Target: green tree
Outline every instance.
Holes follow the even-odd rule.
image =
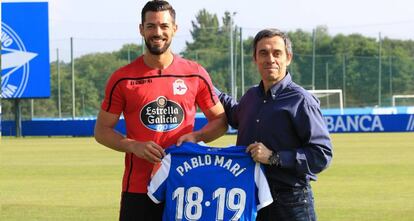
[[[186,42],[186,49],[181,53],[184,57],[195,60],[202,65],[209,73],[213,82],[218,88],[223,89],[228,88],[229,82],[227,78],[229,71],[228,62],[229,64],[229,54],[228,50],[229,46],[228,32],[228,27],[220,26],[217,15],[209,13],[204,8],[197,13],[195,21],[192,21],[193,28],[190,32],[194,41],[190,42]]]

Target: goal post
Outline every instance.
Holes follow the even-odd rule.
[[[328,108],[326,109],[333,108],[337,108],[340,110],[340,114],[344,114],[344,110],[343,97],[342,89],[328,89],[324,90],[307,90],[311,93],[317,97],[321,102],[321,108]]]
[[[393,95],[392,98],[392,106],[395,107],[396,105],[396,100],[404,100],[408,99],[413,98],[413,104],[414,102],[414,95]]]

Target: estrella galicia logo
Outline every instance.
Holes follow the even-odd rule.
[[[159,132],[166,132],[175,129],[183,122],[184,118],[184,112],[181,106],[175,102],[168,100],[165,96],[161,96],[144,106],[141,110],[140,117],[141,121],[148,129]]]
[[[1,90],[2,88],[1,97],[4,98],[16,98],[21,97],[25,90],[28,82],[30,69],[29,64],[30,60],[31,60],[37,56],[37,53],[27,52],[24,44],[21,39],[16,33],[13,29],[3,22],[2,21],[1,31],[2,29],[1,38]]]

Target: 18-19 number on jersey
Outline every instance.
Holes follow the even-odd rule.
[[[177,200],[176,207],[176,220],[182,220],[184,215],[187,220],[197,220],[201,218],[203,212],[203,196],[204,194],[202,189],[198,187],[190,187],[186,191],[184,187],[177,187],[173,193],[172,199]],[[234,211],[234,214],[231,220],[239,220],[245,208],[246,194],[244,190],[239,188],[233,188],[227,191],[226,188],[217,188],[213,193],[212,200],[217,202],[216,219],[217,221],[224,220],[224,209],[226,208],[231,211]],[[212,202],[204,201],[204,206],[209,207]]]

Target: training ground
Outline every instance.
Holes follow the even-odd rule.
[[[91,138],[53,137],[27,137],[23,138],[3,137],[1,141],[0,156],[0,220],[15,221],[29,221],[34,220],[49,221],[117,220],[123,169],[123,154],[109,149],[98,144]],[[319,176],[319,180],[313,184],[316,202],[316,210],[320,221],[412,221],[414,216],[414,133],[349,133],[347,134],[333,134],[334,157],[332,165]],[[227,135],[209,145],[226,146],[235,143],[235,135]]]

